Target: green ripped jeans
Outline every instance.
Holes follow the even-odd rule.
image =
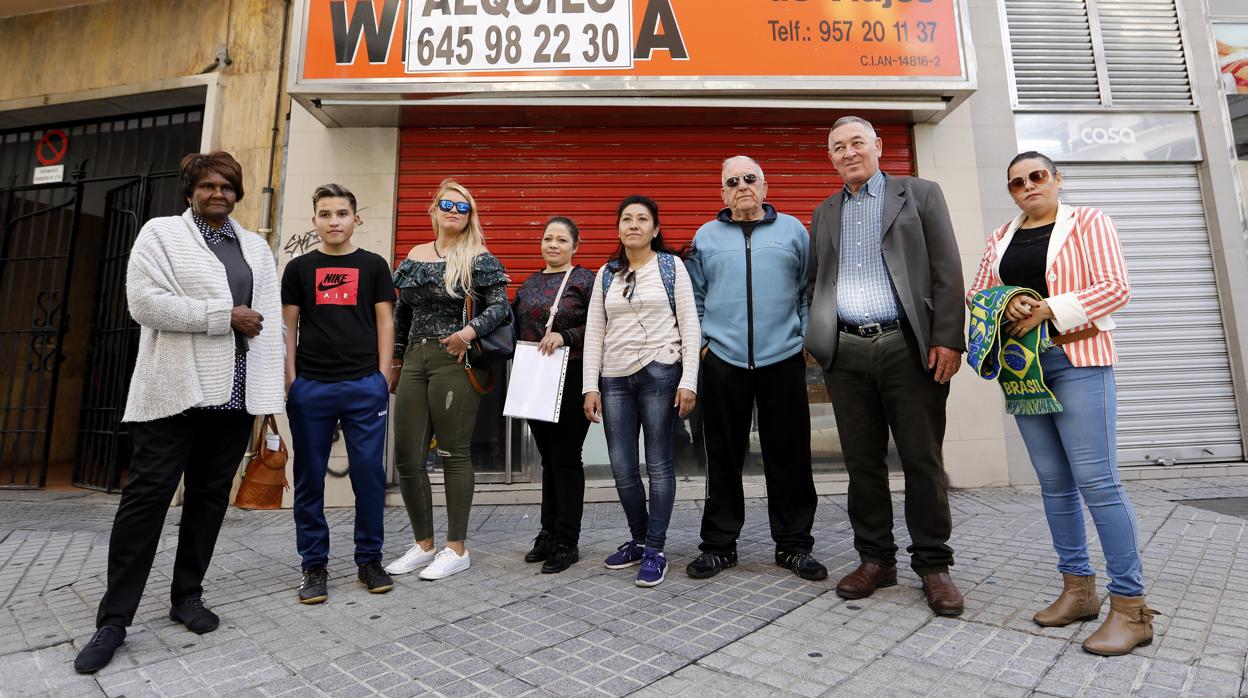
[[[447,541],[465,541],[476,480],[470,458],[470,445],[481,396],[473,389],[463,366],[434,339],[413,341],[406,349],[394,407],[395,447],[400,489],[416,541],[434,538],[431,484],[424,466],[432,436],[436,434],[438,452],[442,459],[448,515]],[[488,379],[484,371],[477,371],[477,378],[483,386]]]

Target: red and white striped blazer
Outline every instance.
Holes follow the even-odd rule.
[[[1114,365],[1117,359],[1111,331],[1116,326],[1109,314],[1128,303],[1130,296],[1130,285],[1116,227],[1111,218],[1095,208],[1060,205],[1047,250],[1045,272],[1049,294],[1047,301],[1054,315],[1052,323],[1061,335],[1095,326],[1102,331],[1096,336],[1073,342],[1062,347],[1075,367]],[[985,251],[967,296],[967,303],[978,291],[1002,284],[999,273],[1000,260],[1026,215],[1021,215],[999,228],[989,237]]]

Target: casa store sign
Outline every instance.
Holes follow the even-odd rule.
[[[1026,112],[1015,114],[1016,129],[1020,151],[1034,150],[1048,155],[1057,161],[1078,162],[1197,162],[1203,159],[1195,115],[1191,113],[1134,114],[1130,113],[1069,113],[1051,114]]]
[[[645,94],[650,91],[820,91],[845,88],[896,93],[933,91],[933,87],[972,89],[974,80],[965,49],[964,0],[301,0],[296,22],[292,81],[296,91],[329,93],[335,84],[374,92],[435,93],[614,90]]]

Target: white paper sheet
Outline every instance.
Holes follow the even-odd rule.
[[[558,422],[560,413],[560,406],[568,362],[568,351],[566,347],[560,347],[550,356],[539,353],[537,342],[517,342],[511,367],[507,394],[503,412],[505,416],[551,422]]]

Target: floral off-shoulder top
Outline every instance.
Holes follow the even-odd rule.
[[[399,293],[395,308],[395,356],[401,356],[409,344],[424,339],[440,339],[464,327],[464,297],[451,297],[444,285],[445,261],[430,262],[405,259],[394,273],[394,283]],[[487,252],[477,256],[473,263],[473,291],[478,313],[469,323],[480,337],[490,334],[507,318],[509,304],[506,293],[508,278],[505,269],[496,257]]]

